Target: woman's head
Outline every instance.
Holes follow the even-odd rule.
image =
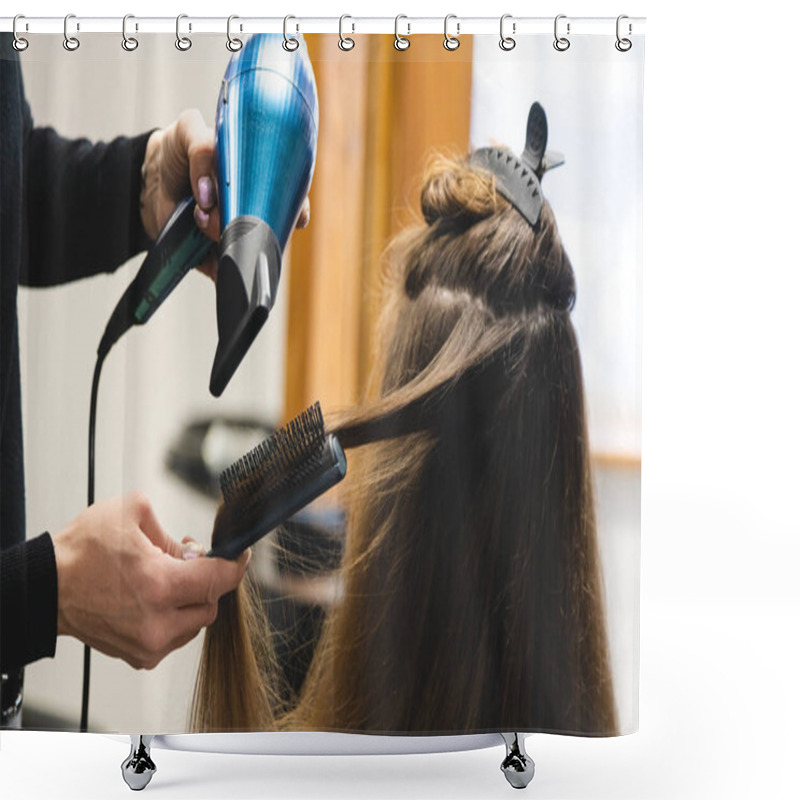
[[[369,729],[463,731],[503,727],[611,731],[615,725],[607,662],[585,426],[580,358],[569,314],[575,299],[574,274],[546,202],[535,229],[498,193],[493,176],[464,162],[437,162],[429,171],[421,197],[426,226],[402,236],[392,253],[384,334],[380,411],[364,439],[376,441],[352,488],[354,513],[345,568],[345,592],[331,654],[342,663],[341,676],[357,674],[362,687],[330,716]],[[345,440],[363,422],[364,413],[339,427]]]
[[[429,169],[422,193],[423,226],[402,235],[390,250],[379,350],[379,398],[343,416],[333,426],[345,447],[364,446],[356,468],[347,478],[348,533],[342,570],[343,598],[331,612],[296,708],[279,718],[278,727],[438,733],[489,730],[554,730],[611,734],[616,727],[605,631],[587,444],[580,357],[569,313],[575,301],[575,277],[546,201],[534,227],[498,192],[494,175],[464,161],[440,160]]]
[[[535,228],[501,195],[493,173],[470,165],[467,161],[439,159],[430,168],[421,196],[422,213],[428,225],[406,265],[406,292],[413,300],[427,285],[466,291],[477,300],[483,300],[489,310],[497,316],[535,310],[539,306],[546,305],[559,310],[571,310],[575,300],[575,282],[571,265],[561,242],[549,204],[545,203]]]

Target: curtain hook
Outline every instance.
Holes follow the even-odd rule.
[[[231,37],[231,25],[232,21],[240,18],[236,15],[232,15],[228,17],[227,24],[227,38],[226,47],[231,52],[237,52],[242,48],[243,44],[241,39]]]
[[[343,24],[345,19],[352,19],[351,15],[347,14],[343,14],[340,18],[339,23],[339,41],[338,45],[341,50],[345,51],[349,51],[353,49],[355,45],[354,39],[349,37],[344,37],[343,32]],[[351,23],[352,27],[351,33],[355,33],[355,23]]]
[[[404,51],[409,48],[411,43],[409,38],[401,37],[399,33],[399,21],[402,19],[408,19],[406,15],[401,14],[396,16],[395,21],[395,39],[394,46],[397,51]],[[410,36],[410,23],[407,23],[408,29],[408,33]]]
[[[628,15],[621,15],[617,18],[616,25],[616,37],[615,48],[621,52],[626,52],[630,50],[632,46],[631,40],[627,38],[621,38],[620,34],[621,22],[624,19],[629,19]],[[632,32],[632,26],[629,22],[628,27],[629,36]]]
[[[566,25],[566,32],[567,36],[559,36],[559,21],[568,17],[564,14],[560,14],[555,17],[554,26],[554,41],[553,45],[556,50],[560,52],[563,52],[569,49],[571,42],[567,37],[570,33],[570,22],[568,21]]]
[[[127,35],[127,21],[130,19],[135,19],[134,15],[128,14],[123,17],[122,28],[122,40],[121,45],[124,50],[131,52],[137,49],[139,44],[138,39]],[[135,28],[138,32],[138,23],[136,23]]]
[[[445,16],[444,25],[444,38],[443,47],[449,51],[457,50],[460,45],[460,41],[457,37],[460,33],[460,22],[457,22],[456,27],[456,37],[451,37],[448,32],[448,23],[450,19],[457,19],[457,15],[453,14],[449,14]]]
[[[283,32],[284,40],[282,45],[285,50],[289,52],[293,52],[297,50],[299,46],[299,40],[295,37],[290,37],[288,34],[288,21],[297,19],[292,15],[288,15],[284,17]],[[299,26],[297,26],[298,31],[299,33]]]
[[[28,40],[19,36],[17,30],[17,23],[19,19],[23,19],[27,18],[23,14],[19,14],[14,16],[12,29],[13,33],[13,46],[16,51],[21,52],[27,49],[29,45]],[[28,28],[28,26],[26,22],[26,32]]]
[[[67,14],[64,19],[64,37],[63,46],[67,51],[76,51],[80,45],[78,37],[70,36],[68,32],[68,23],[70,19],[73,19],[77,16],[74,14]],[[76,30],[80,30],[79,23],[76,23]]]
[[[502,50],[506,51],[510,51],[514,49],[516,45],[515,38],[504,36],[504,28],[505,20],[513,18],[511,14],[503,14],[500,20],[500,40],[499,45]],[[516,23],[512,22],[512,33],[516,33]]]
[[[187,36],[182,35],[180,29],[180,23],[182,19],[188,18],[188,14],[179,14],[176,19],[176,38],[175,45],[177,49],[184,52],[191,48],[192,44],[192,40]],[[189,31],[191,31],[191,23],[189,23]]]

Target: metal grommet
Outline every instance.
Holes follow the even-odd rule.
[[[64,19],[64,36],[63,47],[70,52],[77,50],[80,45],[80,40],[76,37],[70,36],[68,30],[68,23],[70,19],[73,19],[77,16],[74,14],[67,14]],[[80,30],[79,24],[76,24],[76,30]]]
[[[27,49],[29,45],[28,40],[18,35],[17,30],[17,23],[19,19],[25,19],[25,15],[17,14],[13,19],[12,32],[13,30],[13,46],[16,51],[21,52]],[[27,29],[27,22],[26,24],[26,31]]]
[[[456,14],[449,14],[445,17],[444,24],[444,38],[443,47],[449,51],[456,51],[460,45],[460,41],[457,37],[460,33],[460,22],[457,22],[456,29],[456,37],[451,37],[448,32],[448,23],[450,19],[457,19]]]
[[[504,14],[500,20],[500,40],[499,45],[502,50],[506,51],[510,51],[514,49],[516,45],[515,38],[504,36],[504,28],[505,20],[512,18],[512,14]],[[516,24],[512,22],[512,33],[516,33]]]
[[[566,36],[559,36],[559,20],[568,18],[564,14],[560,14],[555,17],[554,24],[554,41],[553,45],[556,50],[560,52],[563,52],[569,49],[571,42]],[[568,36],[570,32],[570,23],[567,21],[566,30]]]
[[[231,52],[237,52],[242,48],[243,44],[241,39],[232,37],[231,34],[231,25],[232,21],[240,18],[236,15],[232,15],[228,17],[227,24],[227,37],[226,48]]]
[[[616,37],[615,48],[621,52],[626,52],[630,50],[632,46],[631,40],[627,38],[622,38],[620,35],[620,24],[623,19],[628,19],[628,15],[620,15],[616,21]],[[628,27],[629,36],[632,32],[632,26],[629,22]]]
[[[352,19],[351,15],[345,14],[340,17],[339,24],[339,39],[338,46],[343,51],[351,51],[355,46],[355,42],[353,38],[343,36],[343,24],[345,19]],[[355,23],[351,23],[352,27],[352,33],[355,33]]]
[[[397,51],[406,51],[411,45],[410,39],[400,36],[399,31],[399,21],[402,19],[407,19],[406,15],[402,14],[395,17],[395,37],[394,46]],[[407,24],[408,30],[407,32],[410,36],[410,23]]]
[[[288,21],[292,19],[296,19],[296,17],[292,15],[288,15],[284,17],[283,31],[284,41],[281,43],[285,51],[292,52],[296,51],[299,47],[299,40],[295,37],[290,37],[288,34]],[[299,25],[297,29],[299,33]]]
[[[176,19],[176,38],[175,45],[178,50],[184,52],[191,48],[192,44],[192,40],[187,36],[182,35],[180,29],[180,23],[182,19],[188,18],[188,14],[179,14]],[[189,30],[191,33],[191,23],[189,23]]]
[[[128,36],[127,31],[127,20],[136,18],[132,14],[128,14],[123,17],[122,30],[122,40],[121,45],[124,50],[131,52],[137,49],[139,44],[138,39]],[[135,24],[135,28],[138,32],[138,23]]]

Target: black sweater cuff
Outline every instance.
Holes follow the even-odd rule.
[[[0,553],[0,664],[4,673],[45,657],[54,657],[56,648],[58,613],[58,583],[54,548],[51,536],[46,532],[35,538],[6,549]]]
[[[144,231],[141,218],[141,207],[142,171],[147,145],[151,135],[157,128],[131,138],[131,166],[133,173],[130,177],[130,184],[133,194],[130,205],[131,212],[130,223],[130,230],[131,256],[150,248],[153,242]]]

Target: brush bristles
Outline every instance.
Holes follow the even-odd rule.
[[[303,477],[321,456],[325,439],[324,423],[320,406],[317,402],[285,425],[225,470],[220,476],[220,486],[225,504],[229,504],[257,486],[259,490],[268,490]]]

